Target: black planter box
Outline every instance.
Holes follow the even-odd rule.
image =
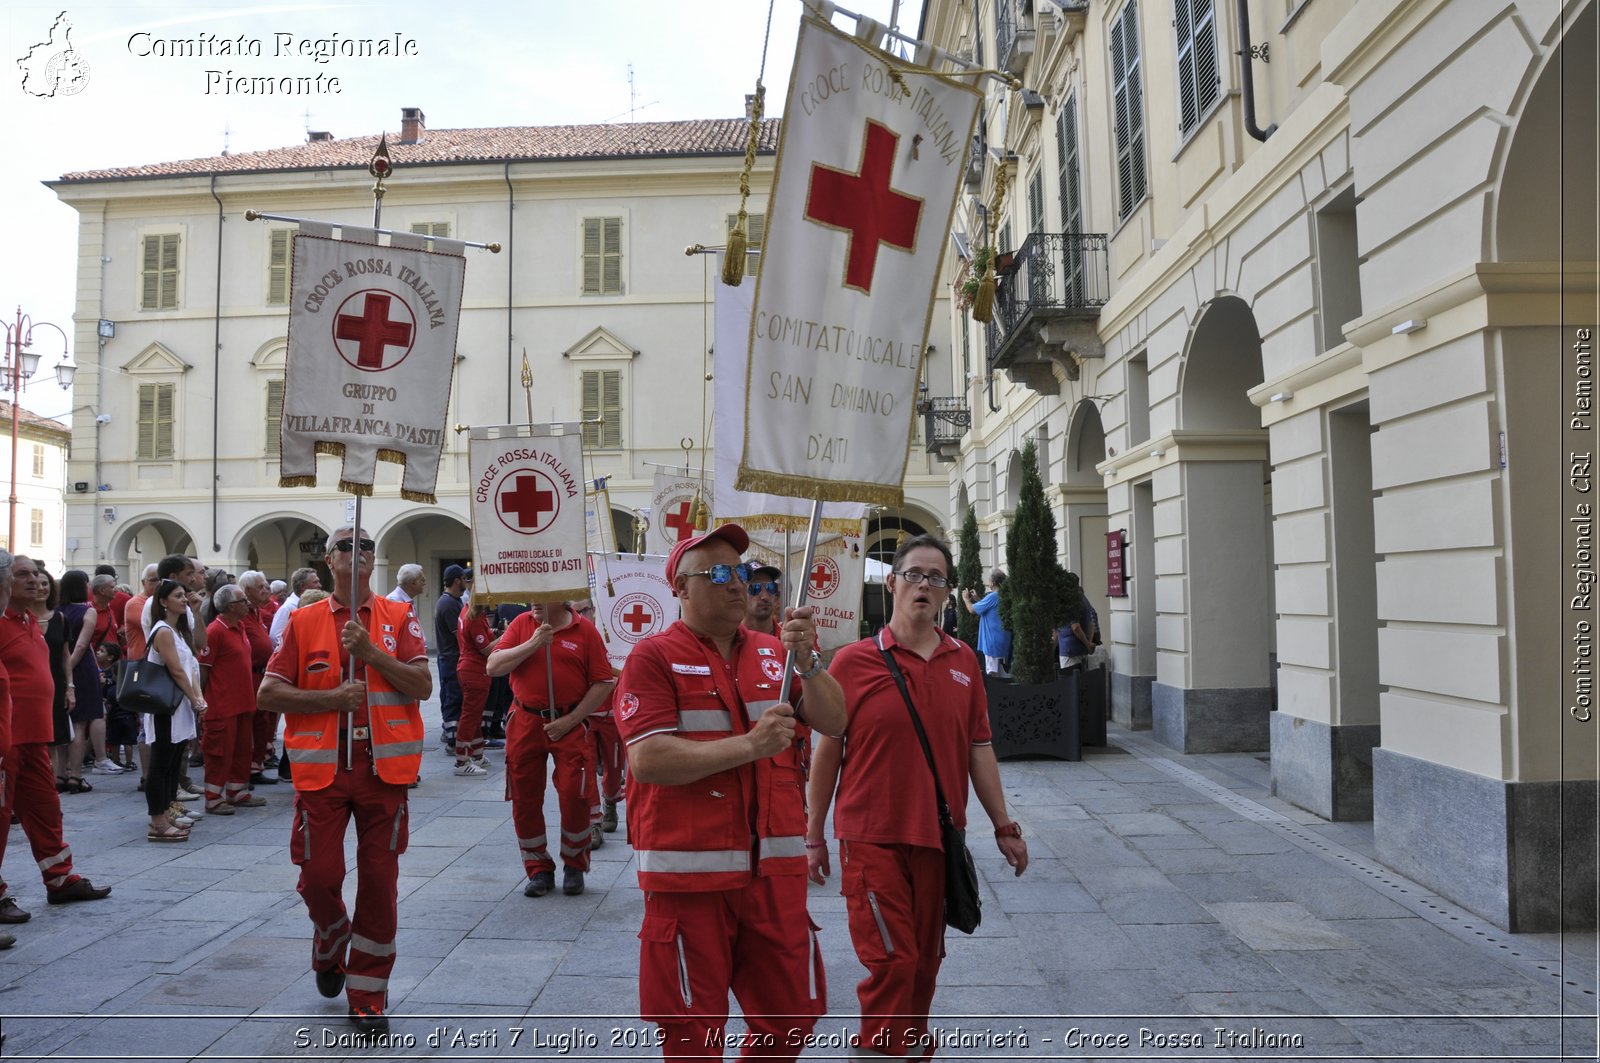
[[[998,758],[1032,755],[1074,761],[1081,760],[1080,721],[1078,675],[1068,674],[1048,684],[1022,685],[989,678],[985,680],[994,750]]]

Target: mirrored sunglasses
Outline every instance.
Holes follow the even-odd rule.
[[[748,589],[751,597],[755,597],[764,592],[775,597],[779,594],[779,584],[773,581],[750,583]]]
[[[753,567],[745,562],[737,565],[715,564],[706,570],[682,574],[688,577],[699,576],[706,576],[714,585],[727,585],[736,575],[741,583],[749,583],[753,573]]]
[[[355,543],[359,543],[362,552],[371,552],[375,550],[375,541],[369,538],[353,539],[347,538],[336,541],[332,548],[341,553],[347,553],[352,551]]]

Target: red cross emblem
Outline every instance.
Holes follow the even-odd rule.
[[[663,519],[663,524],[673,535],[671,542],[676,543],[692,537],[695,532],[694,524],[689,515],[692,505],[692,499],[686,499],[669,508]]]
[[[923,199],[891,190],[890,184],[898,136],[880,123],[867,120],[859,170],[852,173],[816,163],[812,167],[805,214],[806,219],[849,233],[843,286],[870,294],[880,243],[907,252],[913,250]]]
[[[820,557],[815,560],[808,577],[809,597],[814,600],[828,599],[838,588],[841,581],[838,566],[832,557]]]
[[[501,482],[496,499],[496,513],[503,524],[513,532],[530,535],[547,530],[553,523],[560,509],[560,492],[546,474],[536,469],[522,468],[509,473]]]
[[[334,318],[334,342],[339,354],[348,364],[363,371],[378,372],[396,367],[412,350],[416,334],[415,318],[407,302],[379,289],[367,289],[353,294],[344,300]],[[391,348],[399,348],[398,354],[387,357]]]
[[[612,626],[628,642],[635,643],[661,629],[662,611],[658,602],[648,594],[637,592],[621,596],[611,608]]]

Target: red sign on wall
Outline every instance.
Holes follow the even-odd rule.
[[[1125,577],[1125,530],[1118,530],[1106,533],[1107,549],[1107,593],[1109,597],[1127,597]]]

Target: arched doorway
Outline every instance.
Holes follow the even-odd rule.
[[[230,556],[240,560],[245,567],[263,572],[270,580],[287,579],[295,569],[312,566],[318,570],[325,587],[332,587],[331,575],[327,570],[324,560],[329,529],[299,513],[282,511],[263,515],[241,529],[231,547]]]
[[[1152,688],[1152,726],[1156,740],[1186,753],[1268,749],[1271,707],[1272,555],[1267,490],[1267,435],[1247,392],[1264,381],[1260,335],[1250,306],[1235,295],[1220,295],[1204,306],[1192,328],[1180,371],[1178,429],[1174,430],[1180,491],[1175,497],[1153,497],[1151,533],[1155,548],[1154,595],[1141,604],[1156,611],[1156,676]]]
[[[196,545],[192,534],[178,519],[162,513],[142,513],[116,529],[111,536],[110,557],[126,565],[132,585],[137,586],[145,566],[172,554],[195,555]]]
[[[394,584],[394,575],[403,564],[412,563],[421,565],[428,580],[422,598],[429,606],[425,613],[431,612],[431,605],[442,590],[444,569],[453,564],[468,566],[472,560],[472,546],[469,526],[453,513],[441,508],[418,508],[405,513],[377,531],[373,590],[385,594]],[[427,630],[432,626],[425,622],[423,626]]]

